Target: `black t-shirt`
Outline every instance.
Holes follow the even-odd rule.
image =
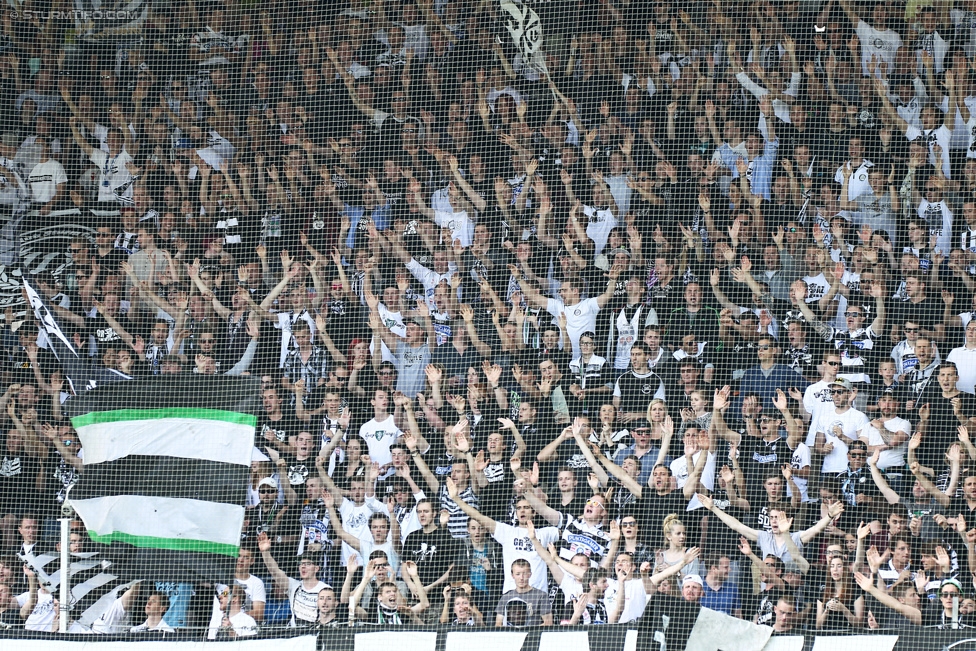
[[[631,370],[619,376],[616,384],[619,388],[621,393],[620,410],[624,412],[637,412],[644,413],[657,392],[664,387],[661,377],[656,373],[652,371],[645,376],[639,377]]]
[[[296,491],[300,502],[304,502],[306,498],[306,481],[311,476],[317,476],[317,472],[315,466],[315,459],[314,455],[299,461],[295,455],[283,454],[280,457],[285,460],[287,465],[287,476],[292,489]]]
[[[730,528],[716,516],[709,513],[707,535],[707,552],[726,555],[733,559],[742,558],[738,549],[739,541],[739,533]],[[757,528],[754,523],[749,523],[750,512],[731,505],[727,505],[724,512],[753,528]],[[689,545],[694,544],[689,541]]]
[[[689,524],[685,519],[685,514],[688,502],[680,491],[676,490],[664,495],[659,495],[651,487],[644,487],[641,498],[634,501],[634,512],[637,517],[642,541],[656,549],[663,547],[664,542],[661,526],[666,516],[672,513],[678,514],[682,519],[688,531]],[[692,539],[690,534],[685,537],[689,544]]]
[[[931,297],[929,297],[918,303],[907,301],[895,305],[894,324],[902,324],[909,320],[919,324],[922,329],[932,329],[935,324],[942,323],[943,309],[943,304]]]
[[[101,314],[98,314],[94,317],[86,317],[85,322],[89,336],[94,338],[96,345],[108,344],[122,341],[121,337]]]
[[[303,423],[296,418],[290,408],[282,407],[282,418],[278,420],[272,420],[264,413],[259,415],[256,432],[258,445],[265,445],[269,443],[267,435],[271,435],[280,442],[287,443],[290,437],[296,437],[300,431],[309,431],[310,424]]]
[[[956,429],[960,424],[953,412],[951,400],[944,397],[937,381],[933,378],[920,395],[916,402],[917,408],[929,404],[929,420],[920,446],[917,451],[917,458],[921,465],[934,468],[941,468],[945,465],[944,456],[949,445],[958,440]],[[961,413],[968,417],[976,416],[976,396],[962,392],[953,397],[962,400]]]
[[[498,462],[490,461],[483,472],[489,483],[481,489],[479,495],[479,509],[483,515],[497,521],[508,522],[510,518],[511,505],[513,494],[512,485],[516,478],[510,467],[509,461],[506,457]]]
[[[42,500],[35,487],[38,474],[41,470],[41,465],[37,458],[27,454],[22,450],[17,452],[8,450],[5,443],[0,449],[0,515],[13,514],[20,514],[37,511],[37,507]]]
[[[430,533],[425,533],[422,529],[411,532],[406,538],[402,548],[401,561],[414,561],[417,565],[419,578],[424,585],[429,585],[439,578],[447,571],[450,564],[455,561],[457,554],[456,544],[447,528],[439,527]],[[441,592],[435,591],[436,595]]]

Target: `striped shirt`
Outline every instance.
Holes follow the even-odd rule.
[[[452,537],[456,539],[461,539],[468,538],[467,525],[469,518],[461,509],[455,501],[450,498],[447,489],[446,484],[442,484],[440,488],[440,509],[449,513],[448,529]],[[470,484],[464,491],[460,492],[459,497],[464,502],[476,509],[480,506],[478,497],[474,492]]]
[[[570,560],[577,554],[583,554],[590,558],[591,567],[598,567],[604,560],[611,542],[609,534],[598,527],[594,527],[587,524],[582,520],[577,520],[566,514],[562,514],[562,522],[569,522],[561,530],[561,535],[558,547],[560,557],[566,560]]]

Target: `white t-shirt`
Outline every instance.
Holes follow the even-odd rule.
[[[834,409],[829,385],[825,380],[821,380],[808,386],[804,393],[803,404],[805,411],[811,415],[810,426],[808,430],[808,438],[816,433],[814,429],[821,411]]]
[[[579,340],[582,333],[587,331],[596,332],[596,317],[601,308],[596,298],[590,298],[574,305],[567,306],[557,299],[548,299],[546,309],[552,316],[557,317],[565,311],[567,322],[567,333],[571,341],[573,350],[572,358],[581,357],[581,351],[579,345]]]
[[[887,65],[889,75],[893,70],[897,50],[903,45],[902,38],[893,30],[879,30],[867,24],[863,20],[859,20],[856,28],[856,32],[860,41],[862,58],[862,74],[869,77],[875,73],[869,67],[872,56],[876,56]]]
[[[937,144],[942,148],[941,161],[942,169],[944,174],[947,179],[951,179],[951,174],[949,151],[952,137],[952,133],[944,124],[936,129],[921,130],[913,126],[909,125],[905,133],[907,140],[912,141],[921,138],[923,142],[927,142],[929,155],[928,159],[929,165],[936,165],[934,149],[934,145]]]
[[[472,245],[474,227],[466,211],[451,213],[439,211],[434,211],[434,221],[437,225],[450,230],[452,242],[443,244],[450,246],[454,240],[459,240],[463,248],[468,248]]]
[[[54,621],[54,600],[52,594],[44,590],[38,590],[37,600],[34,608],[23,624],[26,630],[47,632],[51,632]],[[24,593],[17,597],[18,606],[22,607],[29,600],[29,593]],[[124,628],[117,632],[125,632]]]
[[[917,209],[918,216],[928,224],[929,235],[936,238],[935,250],[947,256],[951,249],[953,215],[945,200],[933,203],[923,198]]]
[[[959,378],[956,385],[958,389],[972,395],[976,389],[976,349],[970,349],[963,346],[953,349],[947,356],[946,361],[955,363],[958,371]]]
[[[825,443],[833,443],[833,449],[824,458],[822,469],[823,474],[843,472],[847,467],[848,442],[858,439],[859,433],[869,422],[865,414],[853,408],[850,408],[842,414],[837,414],[835,409],[823,410],[812,428],[812,434],[808,436],[806,443],[810,448],[814,446],[817,432],[823,432],[825,436]],[[839,438],[834,432],[834,426],[840,426],[842,434]]]
[[[378,423],[375,418],[363,424],[360,429],[359,435],[366,443],[371,461],[378,463],[382,466],[392,462],[391,447],[404,433],[396,426],[392,413]]]
[[[229,622],[235,633],[239,637],[244,637],[256,635],[258,626],[256,621],[245,612],[241,611],[229,618]],[[216,639],[221,623],[223,616],[223,612],[218,609],[214,619],[212,618],[208,632],[208,639]]]
[[[564,603],[568,603],[574,598],[578,598],[584,594],[582,583],[574,576],[567,572],[564,572],[563,579],[559,586],[564,596]]]
[[[386,507],[374,497],[366,497],[362,505],[356,506],[349,498],[344,498],[339,507],[339,512],[343,528],[348,533],[358,538],[363,538],[369,535],[369,520],[373,513],[388,513]],[[358,555],[356,551],[343,541],[342,548],[343,565],[347,564],[350,557],[354,555]],[[360,566],[366,565],[360,555]]]
[[[126,632],[130,628],[129,615],[125,609],[121,598],[117,598],[112,604],[92,625],[92,632],[98,634],[117,634]],[[50,620],[53,624],[53,612]],[[39,594],[39,600],[43,594]]]
[[[505,577],[505,582],[502,593],[515,589],[514,580],[511,576],[512,563],[518,559],[525,559],[530,563],[532,570],[530,581],[531,586],[540,590],[548,591],[548,569],[544,561],[535,550],[532,543],[529,539],[525,528],[516,527],[500,522],[496,522],[493,538],[502,545]],[[559,540],[560,532],[558,527],[536,528],[536,536],[544,547]]]
[[[909,446],[907,440],[895,448],[882,451],[879,456],[878,467],[882,470],[892,467],[905,467],[905,455]],[[885,429],[890,432],[903,432],[910,436],[912,431],[910,422],[900,417],[896,417],[884,422]],[[878,446],[886,444],[880,433],[874,426],[869,423],[862,432],[862,438],[867,437],[867,445],[872,446]]]
[[[58,185],[67,183],[68,179],[63,167],[58,161],[51,159],[45,162],[39,163],[32,168],[28,178],[28,183],[31,189],[33,202],[48,203],[54,198]]]
[[[590,206],[583,206],[583,213],[588,217],[589,221],[586,227],[587,236],[595,243],[595,255],[600,255],[607,244],[609,234],[611,230],[617,226],[617,221],[610,210],[600,210]]]
[[[677,488],[682,489],[689,478],[690,472],[686,457],[683,455],[673,460],[669,467],[677,483]],[[714,480],[716,464],[716,454],[709,452],[698,483],[710,492],[714,490]],[[689,511],[702,507],[696,495],[689,502],[687,509]],[[698,462],[702,451],[699,451],[692,456],[694,464]]]
[[[266,603],[266,591],[264,583],[261,579],[251,574],[246,580],[235,579],[235,583],[243,588],[245,595],[244,601],[241,605],[243,611],[248,611],[252,609],[254,603]],[[220,604],[219,599],[215,596],[213,602],[213,607],[211,623],[211,629],[215,628],[219,628],[223,613],[220,609]],[[220,591],[228,587],[217,583],[216,588]]]
[[[643,613],[647,602],[647,597],[643,583],[640,579],[632,579],[625,582],[626,603],[618,621],[622,624],[639,619]],[[615,609],[620,590],[618,579],[608,579],[608,587],[604,596],[604,600],[608,613]]]
[[[129,630],[130,633],[137,633],[151,631],[158,631],[175,633],[175,631],[165,620],[161,620],[157,625],[150,628],[145,623],[131,627]]]

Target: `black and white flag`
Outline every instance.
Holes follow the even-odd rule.
[[[538,14],[530,7],[521,2],[517,2],[513,0],[501,0],[501,8],[509,15],[506,20],[506,28],[513,40],[514,44],[526,65],[536,69],[545,76],[549,75],[545,60],[545,56],[541,50],[543,43],[542,25]]]

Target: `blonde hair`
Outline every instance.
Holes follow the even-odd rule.
[[[705,392],[697,389],[688,394],[689,399],[693,395],[697,394],[701,399],[707,407],[710,403],[710,402]]]
[[[668,539],[675,525],[685,526],[677,514],[672,513],[665,517],[663,524],[663,534],[666,540]]]
[[[649,403],[646,414],[647,418],[650,423],[651,409],[657,404],[663,405],[665,416],[669,415],[668,414],[668,406],[665,400],[655,398]]]

